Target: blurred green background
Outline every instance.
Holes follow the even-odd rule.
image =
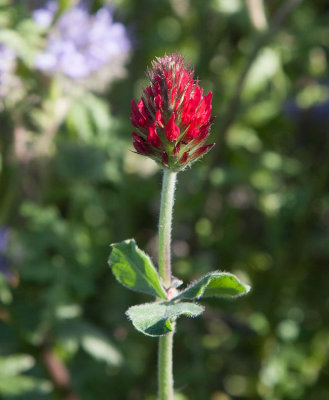
[[[213,112],[216,116],[210,140],[218,143],[208,156],[178,177],[174,220],[173,265],[175,275],[187,282],[213,269],[219,269],[235,273],[254,288],[249,295],[235,301],[208,300],[206,312],[197,320],[180,319],[175,337],[174,369],[177,400],[329,400],[329,123],[329,5],[327,1],[269,0],[114,0],[111,4],[115,20],[125,24],[131,43],[131,50],[122,65],[122,74],[108,85],[97,72],[85,79],[71,79],[59,73],[45,73],[35,68],[34,59],[44,46],[49,32],[32,21],[32,11],[47,2],[0,0],[0,42],[15,51],[15,65],[0,78],[0,398],[7,399],[156,400],[156,340],[135,332],[124,314],[129,306],[147,301],[147,297],[127,291],[116,282],[106,264],[110,243],[132,237],[156,260],[157,223],[161,174],[154,162],[132,152],[131,127],[129,119],[131,98],[138,100],[146,80],[144,71],[154,57],[177,51],[193,64],[202,88],[214,91]],[[61,0],[58,18],[75,4]],[[99,0],[92,3],[92,14],[109,2]]]

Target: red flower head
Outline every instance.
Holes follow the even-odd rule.
[[[144,89],[141,100],[137,103],[132,99],[132,106],[131,121],[138,132],[133,132],[134,145],[136,152],[150,157],[162,165],[175,171],[181,170],[207,153],[215,144],[205,144],[207,138],[210,133],[212,102],[212,93],[203,96],[203,90],[193,78],[193,71],[189,65],[185,66],[183,56],[173,54],[158,58],[152,62],[152,69],[147,69],[147,76],[152,84]]]

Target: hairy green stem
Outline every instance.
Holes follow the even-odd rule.
[[[174,400],[173,377],[173,338],[174,332],[171,332],[159,338],[158,359],[158,378],[159,400]]]
[[[174,200],[174,195],[177,173],[165,168],[163,176],[159,222],[159,235],[159,274],[166,286],[169,287],[171,282],[171,237],[172,219]],[[166,335],[159,338],[158,357],[158,376],[159,400],[174,400],[173,377],[173,363],[172,359],[173,347],[173,336],[174,332],[171,332]]]
[[[159,248],[159,274],[163,280],[166,286],[170,286],[171,280],[171,238],[172,218],[174,199],[174,193],[177,173],[165,168],[163,176],[159,222],[158,232]]]

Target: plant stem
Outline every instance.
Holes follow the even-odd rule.
[[[159,338],[158,357],[158,390],[159,400],[174,400],[173,375],[173,338],[174,332],[171,332]]]
[[[165,168],[163,176],[159,222],[158,232],[159,242],[159,274],[166,286],[170,286],[171,280],[171,238],[172,216],[174,200],[174,193],[177,173]]]
[[[160,211],[158,232],[159,242],[159,274],[166,286],[169,287],[171,282],[171,235],[172,219],[174,200],[174,195],[177,173],[165,168],[163,176]],[[158,374],[159,400],[174,400],[173,377],[173,362],[172,358],[173,346],[173,339],[174,331],[173,331],[159,338],[158,357]]]

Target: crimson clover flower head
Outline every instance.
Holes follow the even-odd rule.
[[[131,105],[132,110],[131,121],[136,130],[132,135],[134,140],[133,144],[137,153],[150,157],[163,166],[174,171],[179,171],[196,161],[206,154],[216,143],[205,144],[210,132],[212,103],[212,91],[205,95],[197,82],[193,77],[193,70],[190,65],[186,65],[183,56],[176,54],[170,54],[152,61],[152,68],[148,68],[146,74],[151,84],[144,89],[141,100],[137,103],[133,98]]]

